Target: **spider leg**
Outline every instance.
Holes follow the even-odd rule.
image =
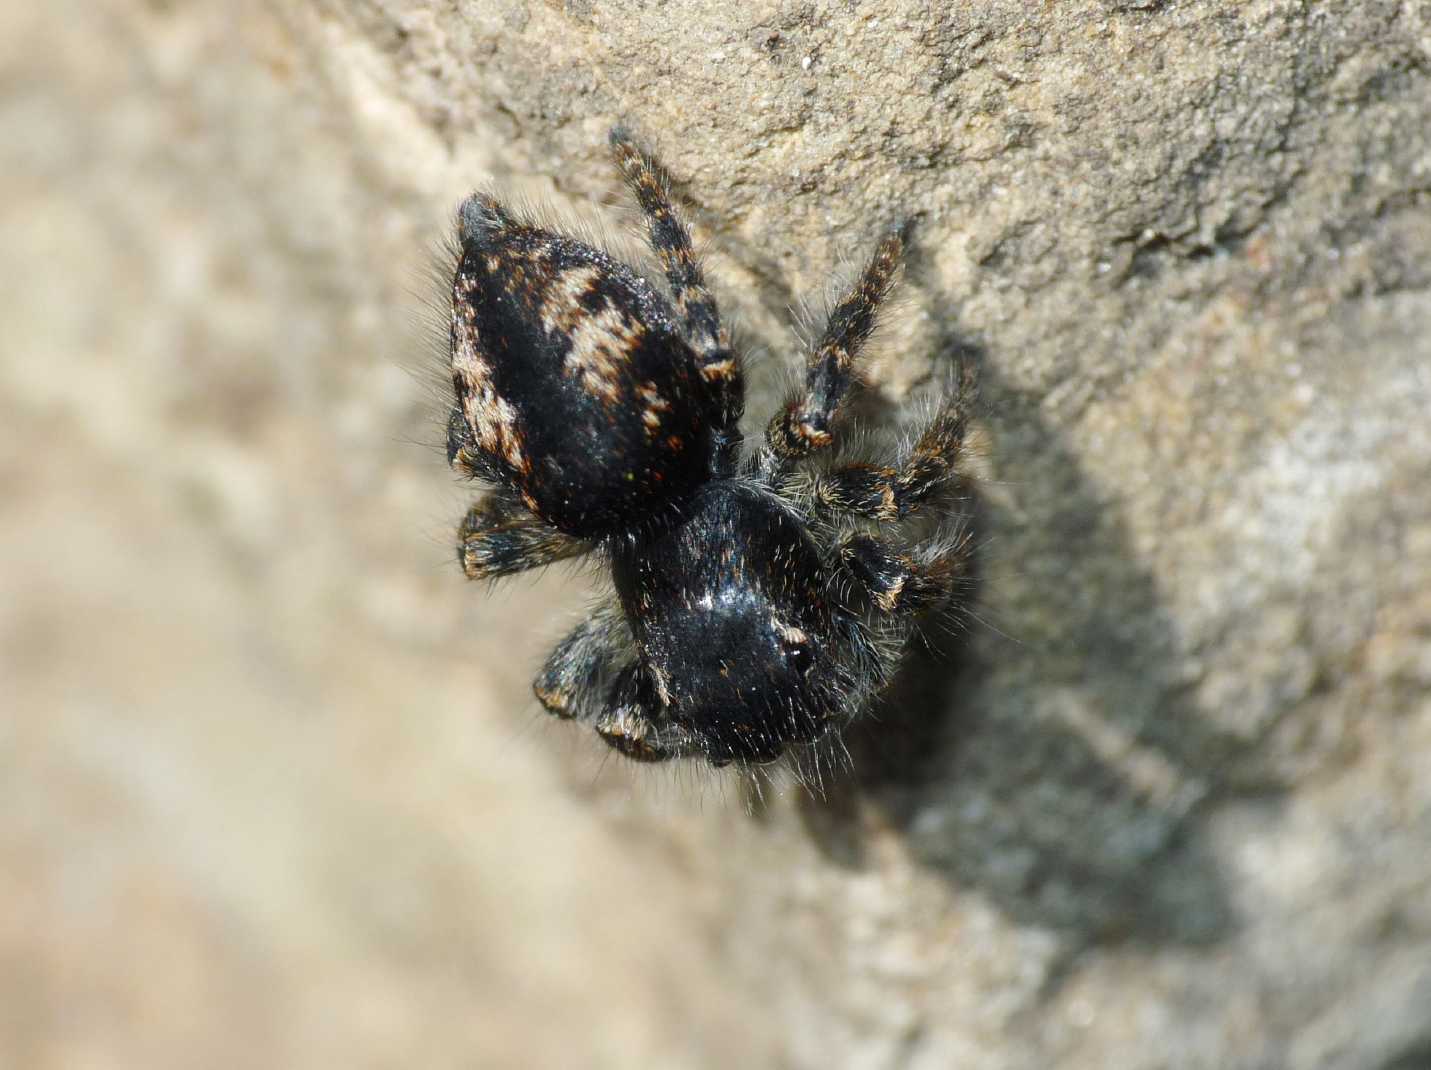
[[[621,662],[629,657],[630,637],[624,621],[613,606],[603,606],[569,632],[553,650],[533,684],[533,691],[545,709],[553,715],[566,719],[593,720],[601,714],[610,688]]]
[[[733,362],[728,336],[720,320],[715,300],[708,288],[693,250],[688,229],[676,211],[669,197],[669,177],[660,163],[638,145],[624,126],[612,128],[609,138],[615,161],[646,219],[650,245],[661,262],[678,312],[684,321],[686,334],[702,358],[702,369],[710,378],[715,370],[713,363]]]
[[[945,485],[960,478],[957,468],[963,449],[975,384],[973,364],[965,364],[957,390],[943,405],[898,466],[890,467],[859,463],[844,465],[814,479],[814,501],[827,509],[845,510],[878,521],[903,520]]]
[[[714,388],[717,468],[732,473],[742,440],[737,425],[744,411],[743,373],[694,252],[688,228],[669,199],[669,176],[659,162],[649,153],[642,149],[623,125],[613,127],[608,138],[616,164],[646,219],[649,244],[662,265],[686,337],[696,352],[700,374]]]
[[[942,607],[950,601],[969,574],[973,554],[972,535],[966,531],[949,540],[931,543],[912,553],[902,552],[882,540],[866,534],[853,535],[840,543],[839,554],[842,566],[879,611],[888,616],[910,616]]]
[[[595,730],[604,742],[627,757],[644,762],[658,762],[703,754],[705,747],[697,735],[688,728],[670,721],[657,721],[648,715],[644,698],[640,666],[632,665],[624,670],[613,685],[606,708],[595,724]]]
[[[486,579],[520,572],[586,553],[592,547],[589,543],[566,535],[545,524],[516,500],[499,491],[475,503],[468,511],[459,527],[457,550],[458,561],[469,579]]]
[[[769,446],[779,458],[789,462],[829,446],[832,441],[830,426],[855,380],[854,363],[876,325],[878,309],[890,291],[905,246],[907,227],[901,224],[882,240],[854,286],[835,306],[819,342],[808,358],[805,385],[772,420],[766,432]]]

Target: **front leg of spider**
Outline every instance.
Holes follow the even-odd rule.
[[[666,290],[606,253],[517,216],[492,197],[474,196],[459,211],[460,256],[453,272],[451,342],[454,407],[448,430],[449,457],[457,470],[496,488],[471,509],[459,532],[459,556],[469,577],[494,577],[590,552],[609,567],[613,596],[560,642],[534,683],[535,695],[552,714],[588,725],[617,752],[645,762],[698,756],[713,764],[769,762],[791,745],[810,743],[855,715],[888,676],[919,612],[951,597],[967,557],[960,541],[929,542],[907,553],[869,532],[835,539],[828,514],[841,511],[871,524],[903,522],[948,482],[962,442],[966,399],[945,408],[902,462],[846,464],[813,481],[814,494],[790,493],[792,469],[833,442],[833,424],[899,264],[907,228],[890,231],[810,354],[804,386],[769,426],[766,445],[744,463],[738,421],[744,405],[742,371],[658,162],[619,127],[611,136],[612,156],[643,214]],[[865,597],[853,605],[837,595],[851,582]]]
[[[605,709],[594,725],[600,738],[619,753],[640,762],[659,762],[700,755],[712,757],[708,744],[689,727],[666,718],[653,717],[650,713],[649,685],[640,667],[632,665],[620,676],[612,687]],[[719,759],[713,758],[714,764],[725,764]]]

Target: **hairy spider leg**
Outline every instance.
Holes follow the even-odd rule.
[[[833,440],[830,426],[855,380],[854,364],[877,323],[877,312],[891,289],[903,255],[908,229],[907,223],[893,228],[881,242],[855,284],[833,309],[821,338],[807,360],[806,384],[785,405],[767,427],[767,441],[777,457],[788,463],[829,446]]]
[[[591,543],[564,534],[544,523],[521,503],[501,491],[495,491],[470,507],[459,527],[457,556],[466,576],[471,579],[487,579],[521,572],[587,553],[592,547]]]
[[[857,463],[840,466],[814,480],[814,502],[825,508],[850,512],[878,521],[897,521],[906,518],[946,484],[961,477],[956,468],[962,456],[968,421],[976,388],[976,370],[971,360],[961,365],[959,386],[928,424],[900,464],[893,467]]]
[[[707,747],[695,732],[683,725],[669,720],[655,721],[645,712],[649,698],[643,699],[644,678],[639,664],[624,669],[612,686],[606,707],[594,726],[600,738],[619,753],[636,760],[646,762],[658,762],[701,755]]]
[[[720,320],[715,300],[708,288],[693,250],[688,229],[669,199],[669,176],[660,163],[637,144],[624,126],[617,126],[610,131],[609,139],[615,161],[646,219],[649,241],[664,270],[677,311],[683,318],[687,336],[707,365],[713,360],[725,361],[731,358],[729,339]]]
[[[601,606],[572,630],[554,648],[533,684],[533,693],[548,712],[564,719],[594,720],[605,711],[606,700],[620,669],[634,658],[629,630],[615,606]]]
[[[657,159],[637,143],[624,125],[612,128],[609,139],[615,162],[646,220],[648,241],[662,266],[676,310],[683,320],[685,336],[696,352],[701,375],[715,390],[717,398],[716,474],[734,473],[742,439],[737,426],[744,410],[743,373],[692,246],[689,230],[670,200],[668,173]]]
[[[972,535],[966,531],[958,534],[952,542],[933,542],[912,553],[905,552],[874,536],[859,533],[846,539],[839,546],[839,557],[844,568],[880,612],[890,616],[908,616],[941,608],[950,602],[960,585],[968,578],[973,556]]]

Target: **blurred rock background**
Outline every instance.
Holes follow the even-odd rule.
[[[0,13],[0,1065],[20,1067],[1333,1067],[1411,1070],[1431,1063],[1431,16],[1419,0],[1086,0],[933,5],[906,0],[505,0],[178,4],[163,0],[7,0]],[[985,365],[982,588],[967,628],[917,659],[884,707],[849,735],[854,771],[827,775],[824,792],[618,764],[594,738],[541,716],[527,690],[544,650],[591,597],[590,578],[556,570],[485,592],[460,580],[449,545],[467,495],[442,464],[440,373],[422,311],[451,208],[470,187],[488,182],[619,229],[630,222],[604,154],[604,131],[627,116],[663,151],[709,254],[710,274],[754,353],[754,417],[796,356],[785,308],[811,298],[898,212],[921,220],[902,307],[886,330],[865,415],[877,420],[968,351]]]

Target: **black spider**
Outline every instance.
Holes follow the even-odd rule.
[[[715,764],[771,761],[789,744],[815,741],[864,707],[897,665],[920,613],[950,604],[968,570],[971,541],[963,524],[943,510],[921,540],[897,544],[878,534],[881,525],[904,521],[938,492],[954,486],[974,377],[969,369],[921,433],[888,467],[831,457],[836,417],[855,380],[854,365],[900,264],[907,228],[889,231],[809,353],[804,384],[769,424],[762,447],[742,450],[743,376],[658,164],[619,126],[609,137],[616,162],[640,206],[670,294],[603,252],[518,217],[490,196],[474,195],[461,205],[450,336],[455,404],[448,425],[448,459],[457,470],[497,487],[470,510],[460,528],[459,558],[469,578],[491,578],[594,551],[608,562],[616,594],[557,645],[533,687],[549,712],[588,723],[619,752],[648,762],[698,754]]]

